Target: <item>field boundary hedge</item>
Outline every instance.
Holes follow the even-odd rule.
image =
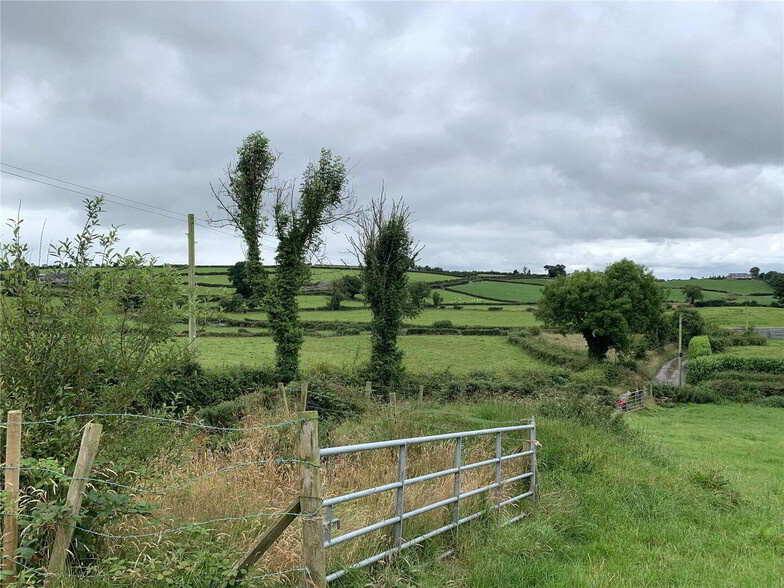
[[[744,356],[722,354],[707,356],[702,356],[690,361],[687,373],[687,383],[695,384],[711,378],[715,373],[724,371],[743,372],[758,372],[784,375],[784,358]]]

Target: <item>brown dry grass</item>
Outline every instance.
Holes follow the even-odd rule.
[[[271,463],[238,468],[202,478],[186,488],[153,499],[159,508],[157,516],[171,526],[180,526],[188,522],[284,511],[298,492],[300,463]],[[209,450],[205,438],[194,443],[187,460],[170,471],[156,486],[170,487],[234,464],[296,456],[297,426],[249,432],[221,451]],[[322,461],[323,497],[336,496],[396,481],[397,474],[397,449],[383,449],[333,457]],[[415,423],[401,410],[402,416],[395,420],[382,411],[363,417],[361,426],[339,427],[331,433],[330,446],[428,434],[427,425]],[[395,515],[395,491],[388,491],[334,506],[334,517],[340,519],[341,530],[333,530],[333,537]],[[329,571],[389,548],[393,526],[327,549]],[[413,445],[408,448],[407,476],[411,477],[454,467],[455,441]],[[274,518],[255,518],[247,520],[222,522],[211,525],[213,540],[240,556],[253,540]],[[296,568],[301,565],[300,526],[297,520],[264,555],[255,572],[275,571]],[[453,496],[453,475],[449,475],[405,487],[405,510],[409,511]],[[116,555],[135,553],[142,559],[148,553],[177,548],[177,533],[160,537],[114,542],[109,549]],[[407,520],[404,526],[404,541],[447,523],[452,519],[450,505]],[[494,499],[500,500],[525,491],[528,480],[504,485],[500,492],[483,493],[460,502],[460,517],[477,511]],[[481,461],[495,456],[495,438],[491,435],[464,439],[463,464]],[[494,465],[461,472],[461,493],[495,482]],[[117,534],[136,534],[159,530],[161,525],[140,517],[129,517],[110,531]],[[243,420],[243,427],[254,427],[290,419],[279,411],[260,410]],[[523,458],[502,463],[502,476],[507,477],[527,471],[529,461]],[[504,443],[504,453],[508,454],[520,446],[519,438],[511,435]]]

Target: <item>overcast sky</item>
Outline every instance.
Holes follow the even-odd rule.
[[[2,1],[1,162],[174,211],[203,217],[216,211],[210,191],[247,133],[262,129],[280,155],[279,176],[295,179],[323,145],[351,160],[354,190],[362,203],[378,196],[383,182],[390,197],[403,197],[415,213],[414,235],[425,246],[421,263],[446,267],[509,270],[561,262],[570,269],[599,268],[625,255],[652,268],[659,277],[683,277],[784,267],[784,17],[779,3],[296,3],[21,3]],[[76,232],[81,222],[80,195],[2,174],[2,218],[21,212],[35,262],[43,226],[43,245]],[[176,264],[188,261],[184,222],[108,203],[105,222],[122,224],[122,243]],[[197,264],[228,263],[242,259],[240,238],[197,227]],[[327,261],[349,260],[345,226],[328,236]],[[263,256],[268,264],[274,256],[274,240],[267,238]],[[31,175],[3,165],[3,171]]]

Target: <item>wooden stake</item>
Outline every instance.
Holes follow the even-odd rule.
[[[397,416],[397,410],[396,393],[394,392],[390,392],[389,395],[389,399],[390,409],[392,413],[392,415],[395,419]]]
[[[423,396],[424,386],[422,385],[419,386],[418,395],[418,401],[420,404],[423,403]]]
[[[370,400],[372,395],[372,382],[370,381],[366,381],[365,386],[365,396],[366,400]]]
[[[283,406],[284,411],[287,415],[289,412],[289,407],[287,399],[287,394],[285,385],[281,382],[278,383],[278,388]]]
[[[193,343],[196,337],[195,299],[196,278],[195,277],[195,223],[193,214],[188,214],[188,256],[189,314],[189,343]]]
[[[86,479],[90,473],[93,462],[97,452],[102,429],[102,425],[95,423],[88,423],[84,429],[79,453],[66,500],[66,511],[76,519],[81,506],[84,490],[87,483]],[[51,585],[64,569],[66,556],[74,531],[72,526],[58,525],[47,571],[48,574],[44,582],[45,586]]]
[[[300,469],[301,473],[300,503],[303,516],[302,535],[303,561],[304,571],[301,586],[305,588],[326,588],[326,574],[323,517],[321,513],[322,499],[319,440],[318,435],[318,411],[307,411],[299,414],[302,419],[300,430],[299,457],[303,462]]]
[[[300,512],[300,500],[299,496],[284,512],[276,522],[267,528],[259,535],[245,555],[233,568],[229,579],[225,580],[222,586],[228,586],[230,580],[240,580],[245,574],[247,570],[259,560],[266,551],[277,539],[294,520]]]
[[[301,411],[307,411],[308,387],[308,382],[303,382],[301,385]]]
[[[18,544],[19,482],[21,451],[22,412],[17,410],[7,412],[6,454],[5,459],[5,482],[4,486],[7,498],[7,505],[5,509],[9,514],[5,516],[3,542],[3,564],[1,568],[7,575],[3,575],[3,586],[8,586],[15,582],[15,554]]]

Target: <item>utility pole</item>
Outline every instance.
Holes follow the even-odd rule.
[[[679,316],[679,324],[678,347],[678,387],[682,386],[683,381],[682,374],[682,312]]]
[[[189,344],[192,344],[196,337],[195,300],[195,289],[196,285],[195,274],[195,226],[193,214],[188,214],[188,263],[189,267],[188,274],[189,298]]]

